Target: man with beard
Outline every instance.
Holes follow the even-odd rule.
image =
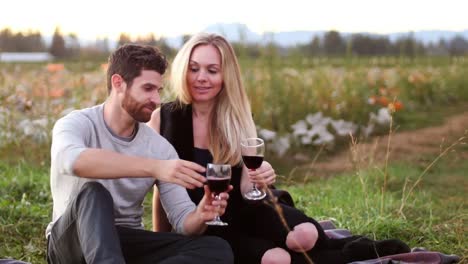
[[[206,185],[203,201],[196,207],[184,188],[202,187],[205,180],[199,173],[204,173],[204,168],[192,162],[179,160],[173,147],[144,123],[150,120],[151,114],[160,102],[159,94],[162,89],[162,77],[167,67],[167,60],[156,48],[137,45],[124,45],[111,54],[107,74],[108,98],[103,104],[72,112],[56,122],[53,131],[51,154],[51,188],[53,199],[53,212],[52,221],[47,228],[48,247],[47,258],[50,263],[232,263],[233,257],[229,244],[216,237],[189,237],[182,234],[195,235],[203,233],[206,228],[205,222],[214,218],[217,213],[223,213],[227,204],[228,194],[223,192],[221,201],[215,201]],[[142,223],[144,197],[154,184],[158,184],[164,208],[176,233],[158,233],[145,230]]]

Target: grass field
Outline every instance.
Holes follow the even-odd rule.
[[[468,99],[468,58],[417,59],[393,58],[358,58],[347,60],[340,58],[319,58],[315,59],[283,58],[278,55],[272,55],[267,59],[252,61],[241,59],[245,82],[251,101],[256,123],[262,128],[268,129],[289,140],[290,146],[281,158],[268,153],[282,177],[282,187],[291,191],[299,208],[317,219],[334,219],[337,226],[351,230],[355,234],[363,234],[379,239],[394,237],[404,240],[412,247],[420,246],[463,257],[462,263],[468,263],[467,210],[466,202],[468,161],[468,149],[466,139],[438,160],[438,155],[421,153],[416,161],[390,161],[387,167],[379,166],[345,172],[330,178],[310,177],[305,185],[299,178],[290,181],[285,180],[287,174],[300,162],[289,158],[298,153],[306,154],[306,162],[310,162],[323,145],[314,145],[297,136],[291,126],[310,115],[321,112],[325,120],[344,120],[356,125],[360,134],[368,124],[370,113],[376,113],[380,109],[392,109],[393,125],[398,131],[411,130],[438,124],[450,115],[459,113],[460,105],[464,110]],[[50,131],[55,121],[68,111],[100,103],[106,97],[104,65],[94,62],[76,62],[53,65],[29,64],[7,65],[0,70],[0,258],[13,258],[34,263],[45,263],[45,228],[51,218],[52,203],[49,184],[50,148]],[[346,148],[349,140],[330,130],[338,140],[327,146],[321,154],[329,156]],[[150,228],[150,196],[145,201],[145,225]],[[388,133],[388,126],[377,127],[369,136]],[[427,167],[437,159],[433,166]]]
[[[371,169],[350,175],[342,175],[323,181],[318,181],[302,187],[290,187],[289,189],[297,200],[299,207],[303,208],[308,215],[312,215],[322,219],[333,218],[340,227],[350,229],[355,234],[364,234],[378,239],[391,238],[399,238],[413,247],[421,246],[436,251],[463,256],[465,260],[468,256],[468,235],[466,228],[468,218],[466,201],[468,165],[465,160],[447,157],[441,163],[424,175],[421,182],[406,200],[402,199],[404,193],[408,194],[408,188],[413,185],[424,170],[423,166],[405,163],[392,164],[389,168],[389,178],[387,191],[382,195],[383,176],[378,169]]]
[[[468,163],[459,157],[461,151],[468,153],[467,145],[456,152],[442,158],[439,163],[422,176],[422,180],[411,193],[406,200],[402,201],[403,193],[408,194],[409,187],[413,186],[430,161],[436,157],[424,157],[424,161],[419,164],[398,163],[390,165],[388,172],[388,183],[386,192],[382,195],[383,175],[377,167],[353,173],[340,175],[326,180],[311,179],[307,185],[282,186],[291,192],[299,208],[303,209],[307,214],[318,219],[333,219],[338,227],[350,229],[354,234],[363,234],[377,239],[398,238],[409,243],[411,247],[421,246],[436,251],[462,256],[464,260],[468,257],[466,223],[468,219],[466,200]],[[34,263],[45,263],[44,257],[46,248],[44,234],[45,227],[50,220],[52,203],[50,197],[48,168],[35,166],[22,161],[15,165],[0,163],[0,234],[0,257],[10,257]],[[145,203],[145,221],[147,228],[151,228],[150,209],[150,196]]]

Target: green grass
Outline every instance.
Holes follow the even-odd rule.
[[[442,125],[446,120],[447,117],[462,113],[468,111],[468,102],[463,102],[461,103],[455,103],[451,105],[434,107],[434,106],[429,107],[425,107],[417,111],[407,111],[399,113],[397,112],[394,116],[395,120],[394,120],[396,128],[398,132],[403,131],[412,130],[425,127]]]
[[[466,174],[468,163],[457,155],[461,152],[467,153],[468,149],[465,145],[449,156],[445,157],[423,176],[423,179],[406,202],[402,215],[398,213],[405,181],[409,180],[406,190],[412,185],[433,157],[424,157],[420,163],[409,164],[405,163],[391,164],[388,171],[389,175],[386,192],[382,197],[383,176],[380,169],[372,169],[350,174],[345,174],[325,180],[312,179],[307,185],[286,187],[292,194],[299,208],[303,209],[307,214],[317,219],[333,219],[339,228],[347,228],[355,234],[363,234],[378,239],[394,237],[409,243],[411,247],[422,246],[432,250],[458,255],[466,258],[468,254],[466,247],[468,240],[466,230],[467,208],[464,198],[468,185]],[[23,161],[15,165],[0,163],[0,244],[0,259],[9,257],[35,263],[45,263],[45,246],[44,230],[50,220],[52,203],[50,198],[48,167],[35,167]],[[151,227],[150,194],[145,203],[146,213],[144,221],[149,230]]]
[[[435,251],[462,256],[466,260],[468,256],[466,225],[468,218],[468,210],[465,200],[468,187],[468,178],[465,174],[468,170],[468,163],[464,160],[453,154],[448,157],[444,157],[436,166],[423,176],[421,181],[405,202],[401,201],[403,192],[408,193],[409,187],[415,184],[416,180],[426,168],[428,163],[420,164],[397,163],[390,166],[388,172],[388,180],[386,192],[382,195],[383,178],[382,169],[370,169],[352,174],[346,174],[325,180],[316,180],[304,186],[292,186],[288,188],[294,196],[298,206],[304,210],[308,215],[321,219],[333,219],[339,227],[349,229],[355,234],[363,234],[376,239],[398,238],[406,242],[412,247],[421,246]],[[404,203],[403,211],[399,213],[402,203]]]
[[[20,162],[15,165],[7,165],[1,161],[0,166],[0,254],[0,258],[13,258],[34,263],[45,263],[45,253],[46,249],[45,236],[45,229],[51,217],[52,202],[49,185],[49,169],[44,167],[39,168],[32,166],[25,162]]]

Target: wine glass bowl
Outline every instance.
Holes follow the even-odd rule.
[[[219,194],[223,192],[228,190],[230,182],[231,176],[231,165],[227,164],[216,164],[208,163],[206,173],[207,180],[207,184],[210,190],[215,196],[215,200],[220,200]],[[220,219],[219,215],[216,215],[212,221],[206,222],[207,225],[225,226],[229,224],[224,222]]]
[[[261,165],[263,161],[264,157],[265,145],[263,140],[259,138],[248,138],[241,141],[241,153],[244,164],[249,170],[254,170],[258,169]],[[251,190],[250,190],[244,194],[244,198],[248,200],[261,200],[266,197],[266,193],[262,190],[258,189],[255,183],[254,183]]]

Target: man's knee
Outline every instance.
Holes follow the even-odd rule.
[[[73,206],[77,209],[74,210],[77,210],[83,206],[87,208],[93,208],[106,209],[113,210],[113,199],[110,193],[101,183],[97,182],[86,182],[82,187],[76,198]]]
[[[101,183],[97,182],[86,182],[82,187],[79,193],[79,196],[82,197],[97,199],[101,200],[104,199],[112,199],[112,197],[110,193]]]

